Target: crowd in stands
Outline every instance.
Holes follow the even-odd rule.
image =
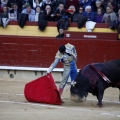
[[[78,24],[78,28],[81,28],[83,23],[87,21],[92,21],[98,23],[107,23],[112,24],[112,29],[115,29],[117,25],[119,25],[120,23],[120,0],[0,0],[0,23],[2,18],[4,26],[4,27],[12,20],[18,20],[18,24],[22,21],[24,24],[20,25],[20,27],[24,27],[25,22],[23,21],[37,21],[38,23],[39,29],[43,31],[48,21],[57,22],[58,22],[58,24],[62,23],[63,24],[61,21],[64,17],[64,20],[66,20],[66,17],[69,22],[76,22],[81,24]],[[60,34],[60,37],[62,32],[63,34],[63,30],[67,29],[69,23],[67,21],[64,25],[60,26],[60,29],[57,25],[58,29],[59,34],[60,33],[58,36],[58,38]],[[119,31],[120,31],[120,27],[119,26]],[[4,21],[5,18],[5,23]],[[61,29],[62,27],[62,31]]]
[[[88,21],[93,21],[99,23],[108,23],[111,21],[115,21],[119,23],[120,23],[120,0],[0,0],[0,17],[3,18],[10,18],[10,15],[12,12],[15,16],[19,17],[18,16],[19,13],[23,13],[28,15],[28,21],[37,21],[43,17],[44,15],[44,20],[49,21],[58,22],[63,16],[67,16],[70,22],[76,22],[80,21],[83,17],[86,17]],[[12,20],[17,20],[17,17],[16,19],[12,19],[11,17]]]

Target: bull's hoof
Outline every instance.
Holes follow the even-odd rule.
[[[99,108],[103,107],[103,104],[98,103],[97,105]]]

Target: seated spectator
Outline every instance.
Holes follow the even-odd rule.
[[[38,21],[38,17],[40,12],[41,12],[41,10],[40,6],[37,6],[35,9],[35,21]]]
[[[2,12],[1,5],[0,7],[0,14]]]
[[[114,8],[111,2],[109,2],[108,1],[107,6],[110,7],[112,12],[114,12]]]
[[[59,1],[57,0],[52,0],[51,4],[52,12],[54,12],[57,8],[59,4],[60,0]]]
[[[76,11],[75,7],[72,5],[66,10],[66,14],[71,22],[73,22],[73,17]]]
[[[120,24],[120,8],[118,11],[117,18],[117,20]]]
[[[53,17],[51,16],[52,12],[51,7],[50,5],[46,5],[44,13],[45,17],[46,15],[46,20],[49,21],[53,21]]]
[[[77,0],[66,0],[65,8],[67,9],[71,6],[75,6],[73,7],[77,8],[79,4],[79,1]]]
[[[105,7],[103,8],[106,8],[108,0],[100,0],[102,5]]]
[[[119,10],[120,8],[120,0],[118,2],[118,6],[117,4]]]
[[[17,20],[19,12],[20,13],[22,12],[20,11],[22,10],[18,9],[18,7],[17,3],[14,3],[11,10],[9,12],[9,16],[10,20]]]
[[[87,17],[87,20],[90,21],[94,21],[95,17],[94,12],[92,12],[91,6],[86,6],[85,10],[82,15],[85,17]]]
[[[55,21],[59,21],[62,17],[63,16],[67,15],[66,14],[64,7],[64,4],[62,3],[60,3],[58,7],[58,9],[56,9],[56,11],[51,15],[54,19]]]
[[[96,15],[95,16],[95,22],[100,23],[102,23],[103,15],[102,8],[98,8],[97,11]]]
[[[35,21],[35,10],[32,9],[30,5],[26,6],[26,9],[23,10],[22,13],[28,14],[28,17],[29,21]]]
[[[82,5],[85,10],[86,6],[91,6],[91,0],[80,0],[79,4],[81,7]]]
[[[21,11],[22,11],[22,0],[8,0],[7,7],[8,5],[9,10],[11,10],[14,3],[15,4],[16,3]]]
[[[37,6],[40,6],[41,8],[41,0],[33,0],[33,7],[35,10]]]
[[[51,4],[52,12],[56,10],[57,9],[59,4],[63,4],[65,7],[65,1],[67,0],[51,0]]]
[[[53,12],[58,8],[59,4],[63,4],[65,7],[66,1],[67,0],[51,0],[51,4],[52,12]]]
[[[74,14],[73,18],[73,22],[78,22],[83,16],[82,15],[83,11],[83,7],[80,6],[78,9],[78,12]]]
[[[105,8],[102,4],[100,0],[96,0],[95,5],[94,12],[97,12],[98,8],[102,8],[102,11],[105,12]]]
[[[2,8],[7,5],[8,0],[0,0],[1,8]]]
[[[59,30],[59,35],[56,36],[56,38],[64,38],[64,29],[60,27]]]
[[[2,24],[1,24],[4,29],[8,24],[10,20],[9,18],[8,11],[8,7],[7,6],[3,6],[2,11],[4,11],[0,13],[0,18],[2,18]]]
[[[22,9],[25,9],[26,7],[26,6],[30,5],[33,10],[33,0],[22,0]]]
[[[5,5],[2,9],[3,12],[0,13],[0,17],[3,18],[9,18],[8,11],[8,7],[6,6]]]
[[[19,9],[17,3],[14,3],[11,10],[10,9],[10,13],[12,13],[16,14],[21,13],[21,9]]]
[[[112,21],[117,21],[117,17],[115,13],[111,11],[113,10],[109,7],[106,7],[106,12],[103,16],[102,22],[106,23],[110,23]]]
[[[105,9],[107,5],[108,7],[110,5],[111,6],[112,4],[113,10],[113,11],[117,13],[118,8],[119,0],[100,0],[102,4],[104,7]],[[105,12],[106,12],[106,11],[105,10]]]
[[[120,33],[120,9],[118,10],[117,19],[118,31],[119,35]]]
[[[44,12],[46,5],[51,5],[52,1],[51,3],[51,0],[46,0],[42,2],[41,8]]]
[[[109,0],[108,3],[109,1],[108,5],[110,2],[113,8],[113,10],[116,14],[118,10],[118,5],[117,1],[120,1],[120,0]]]

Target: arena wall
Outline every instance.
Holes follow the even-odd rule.
[[[3,74],[3,71],[7,71],[5,72],[10,78],[10,72],[9,75],[7,70],[12,71],[20,71],[16,69],[10,69],[11,65],[13,67],[21,67],[42,68],[46,68],[47,69],[53,61],[59,46],[63,44],[70,43],[74,45],[75,45],[77,52],[78,56],[77,65],[78,69],[80,69],[87,64],[98,62],[103,62],[115,59],[119,59],[120,57],[120,42],[118,39],[118,35],[117,31],[114,31],[110,30],[108,24],[96,24],[96,26],[93,31],[94,32],[87,32],[86,28],[84,26],[82,29],[78,29],[76,23],[71,23],[69,28],[65,32],[65,38],[63,39],[58,39],[54,37],[58,34],[56,26],[57,23],[48,22],[48,26],[46,28],[44,32],[42,32],[39,30],[36,22],[27,22],[27,23],[24,28],[20,28],[17,23],[18,22],[10,22],[10,24],[6,27],[8,28],[0,28],[0,64],[2,72],[1,73]],[[62,64],[60,62],[57,66],[57,68],[62,68]],[[39,76],[43,75],[43,71],[46,71],[44,70],[39,70],[42,71],[39,75]],[[33,74],[38,70],[32,70]],[[3,70],[3,66],[8,66],[6,67]],[[26,71],[27,70],[23,69],[23,74],[25,70]],[[58,71],[54,71],[59,73],[59,69]],[[5,77],[3,76],[3,80]],[[22,72],[21,69],[20,72]],[[60,75],[61,77],[61,72]]]

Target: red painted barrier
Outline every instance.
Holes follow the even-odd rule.
[[[77,64],[78,68],[82,68],[85,65],[89,63],[100,62],[102,62],[115,59],[120,59],[120,41],[115,40],[111,41],[99,40],[87,40],[61,39],[52,38],[48,39],[43,38],[31,37],[27,37],[7,36],[0,36],[0,65],[17,66],[23,66],[42,67],[49,67],[52,62],[53,62],[54,58],[55,55],[59,46],[63,44],[70,43],[76,46],[76,48],[78,55],[78,59]],[[62,67],[61,63],[56,67]]]

